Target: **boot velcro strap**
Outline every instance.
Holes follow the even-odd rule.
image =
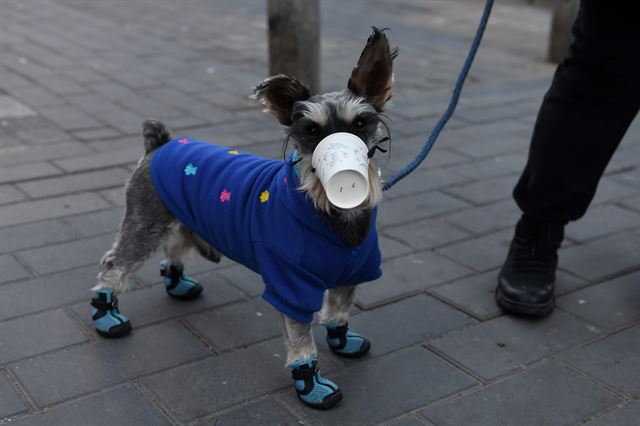
[[[90,303],[92,307],[96,308],[99,311],[106,311],[114,309],[117,309],[118,305],[118,301],[116,297],[112,295],[112,302],[108,303],[95,298],[92,299]]]
[[[332,339],[338,339],[340,343],[336,346],[331,345],[335,349],[342,349],[346,346],[347,342],[346,334],[348,330],[348,323],[346,323],[342,326],[331,328],[327,327],[327,338]]]
[[[317,365],[317,361],[313,361],[312,367],[302,368],[296,368],[292,370],[292,378],[295,380],[303,380],[306,382],[310,381],[317,372],[318,370]]]
[[[183,273],[184,269],[183,267],[179,267],[171,263],[168,268],[161,268],[160,274],[161,276],[170,278],[171,282],[166,288],[170,290],[174,289],[179,283]]]

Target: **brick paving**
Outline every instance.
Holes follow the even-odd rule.
[[[640,122],[635,122],[609,167],[591,209],[583,221],[568,226],[558,278],[558,308],[548,319],[532,320],[503,316],[493,301],[493,287],[519,211],[509,196],[524,162],[534,118],[554,68],[543,61],[549,27],[549,10],[514,1],[498,3],[458,111],[425,165],[388,193],[378,215],[385,275],[359,290],[351,324],[373,340],[371,355],[360,361],[332,358],[317,331],[323,371],[342,386],[346,398],[335,410],[317,413],[298,403],[285,368],[278,316],[262,299],[259,276],[226,260],[217,265],[196,259],[190,270],[206,287],[202,298],[187,304],[166,298],[157,273],[159,254],[137,271],[131,291],[121,296],[121,306],[136,327],[130,337],[115,341],[102,340],[92,329],[87,305],[100,257],[109,246],[122,213],[124,181],[141,153],[140,124],[146,116],[160,117],[177,131],[275,158],[280,155],[281,128],[246,95],[267,73],[265,4],[261,1],[35,1],[3,0],[0,5],[0,393],[0,424],[37,425],[373,425],[628,425],[637,423],[640,391],[637,367],[640,355]],[[482,1],[332,1],[322,2],[322,89],[342,89],[372,25],[391,27],[391,41],[400,47],[393,106],[389,110],[395,147],[384,173],[388,176],[412,158],[445,105],[479,17]]]

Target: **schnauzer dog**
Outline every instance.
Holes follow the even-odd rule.
[[[144,154],[126,185],[126,209],[115,242],[102,258],[94,297],[91,302],[94,325],[99,333],[107,337],[119,337],[130,331],[131,324],[118,308],[116,292],[126,289],[126,278],[162,244],[166,258],[160,266],[166,290],[170,296],[181,299],[195,299],[203,289],[199,283],[185,274],[182,258],[192,248],[211,261],[218,262],[222,254],[261,274],[266,287],[262,297],[282,313],[288,366],[292,369],[295,390],[300,400],[313,408],[329,408],[341,400],[342,394],[337,385],[319,374],[316,349],[311,330],[312,315],[319,311],[319,322],[326,327],[328,347],[338,356],[353,358],[364,356],[369,350],[371,342],[348,328],[349,307],[353,304],[355,285],[377,279],[381,274],[378,241],[375,224],[376,208],[382,197],[381,181],[373,158],[368,165],[369,192],[364,202],[355,208],[341,209],[331,204],[312,166],[312,153],[321,140],[337,131],[355,134],[368,145],[370,157],[388,130],[381,114],[386,102],[391,98],[393,82],[392,65],[398,49],[390,49],[384,30],[374,28],[344,91],[312,96],[307,87],[294,78],[278,75],[267,79],[254,89],[254,95],[287,129],[286,141],[294,144],[295,152],[285,161],[269,160],[184,137],[173,139],[163,124],[156,120],[148,120],[143,124]]]

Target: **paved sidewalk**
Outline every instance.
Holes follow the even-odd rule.
[[[554,67],[544,62],[550,12],[506,0],[497,5],[458,112],[422,168],[390,191],[380,210],[379,223],[384,259],[384,278],[360,288],[351,325],[372,339],[372,353],[364,360],[348,361],[332,358],[318,333],[322,371],[340,384],[346,397],[336,409],[324,413],[307,409],[296,400],[284,362],[279,318],[261,298],[260,277],[226,260],[217,265],[195,260],[190,271],[205,284],[204,296],[187,304],[168,299],[161,285],[156,255],[136,273],[132,291],[121,296],[121,307],[135,325],[128,338],[108,342],[95,334],[89,321],[88,304],[100,257],[111,244],[123,210],[123,184],[142,151],[140,127],[144,117],[159,116],[178,132],[276,158],[280,155],[282,128],[246,95],[267,75],[265,1],[3,0],[0,4],[0,354],[0,424],[33,425],[362,425],[366,424],[423,425],[632,425],[640,417],[640,183],[640,122],[636,121],[609,167],[588,216],[569,227],[561,255],[558,308],[548,319],[530,320],[502,316],[493,301],[493,288],[518,212],[509,194],[524,163],[533,121]],[[322,84],[325,90],[342,89],[373,25],[390,27],[392,44],[400,46],[393,106],[389,110],[394,147],[384,173],[388,176],[413,157],[446,104],[484,3],[476,1],[326,1],[322,2]]]

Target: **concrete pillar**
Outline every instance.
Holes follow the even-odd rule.
[[[285,74],[296,78],[308,86],[312,94],[318,93],[320,89],[319,67],[320,61],[320,51],[319,0],[268,0],[269,74]]]
[[[569,47],[573,40],[571,30],[577,15],[579,0],[554,0],[553,7],[553,12],[550,37],[549,43],[548,60],[557,63],[561,61],[568,54]]]

